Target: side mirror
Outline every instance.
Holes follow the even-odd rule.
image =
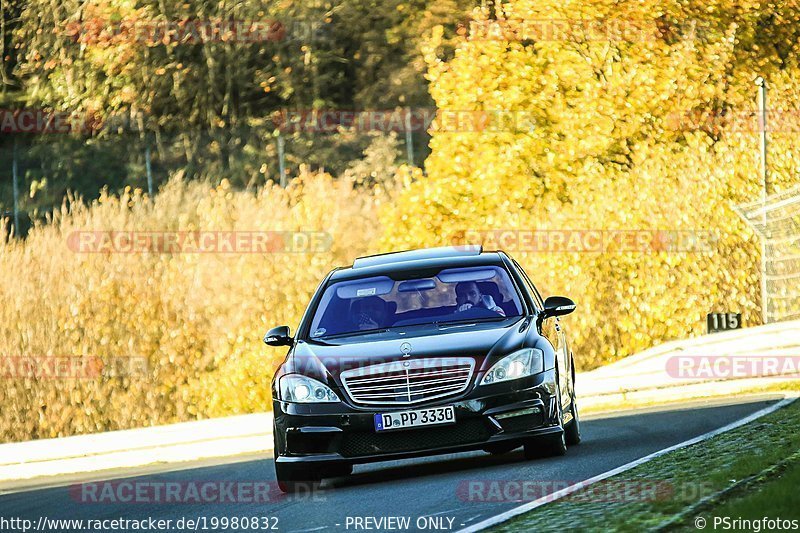
[[[576,309],[576,305],[570,298],[559,296],[549,296],[544,303],[544,318],[565,315],[572,312]]]
[[[290,334],[290,328],[287,326],[279,326],[269,330],[263,339],[265,344],[272,346],[289,346],[292,344],[293,340]]]

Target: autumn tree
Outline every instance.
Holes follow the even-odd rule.
[[[770,81],[773,107],[797,114],[799,12],[792,5],[722,0],[692,4],[667,0],[611,1],[515,0],[474,11],[472,25],[449,61],[437,56],[440,33],[435,35],[426,52],[432,96],[441,110],[483,112],[487,120],[474,129],[434,125],[426,177],[410,172],[407,192],[386,215],[388,230],[382,242],[387,249],[462,242],[466,236],[496,246],[487,230],[529,231],[601,229],[608,240],[605,253],[540,250],[516,242],[510,248],[549,294],[566,293],[579,302],[579,313],[569,320],[577,331],[576,356],[584,368],[631,353],[657,342],[703,331],[705,313],[715,310],[742,310],[747,324],[759,322],[757,243],[731,209],[731,204],[757,198],[760,190],[753,80],[760,74]],[[655,247],[630,249],[613,242],[613,230],[672,231],[671,235],[711,239],[701,248],[686,243],[673,249]],[[797,181],[800,159],[792,131],[775,131],[772,142],[775,188]]]

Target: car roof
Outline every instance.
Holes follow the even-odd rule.
[[[469,257],[480,255],[483,251],[482,245],[465,245],[463,246],[452,246],[420,249],[374,255],[357,258],[353,263],[352,268],[362,268],[372,266],[393,264],[395,263],[428,259],[440,259],[452,257]]]
[[[503,260],[500,252],[484,252],[481,246],[473,246],[455,246],[404,251],[363,257],[356,259],[351,267],[335,270],[331,276],[332,280],[354,279],[380,275],[387,275],[400,272],[419,271],[466,266],[477,266],[484,265],[503,266]]]

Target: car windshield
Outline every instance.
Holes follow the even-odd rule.
[[[444,269],[434,276],[406,277],[401,280],[395,280],[387,276],[379,276],[336,282],[327,287],[314,314],[310,329],[310,338],[317,338],[377,331],[394,327],[467,321],[499,320],[505,317],[519,316],[522,312],[518,295],[507,273],[503,268],[491,266]]]

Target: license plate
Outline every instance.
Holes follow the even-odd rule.
[[[455,422],[455,414],[453,406],[447,406],[433,408],[378,414],[374,414],[374,423],[376,431],[382,431],[393,430],[424,426],[454,424]]]

